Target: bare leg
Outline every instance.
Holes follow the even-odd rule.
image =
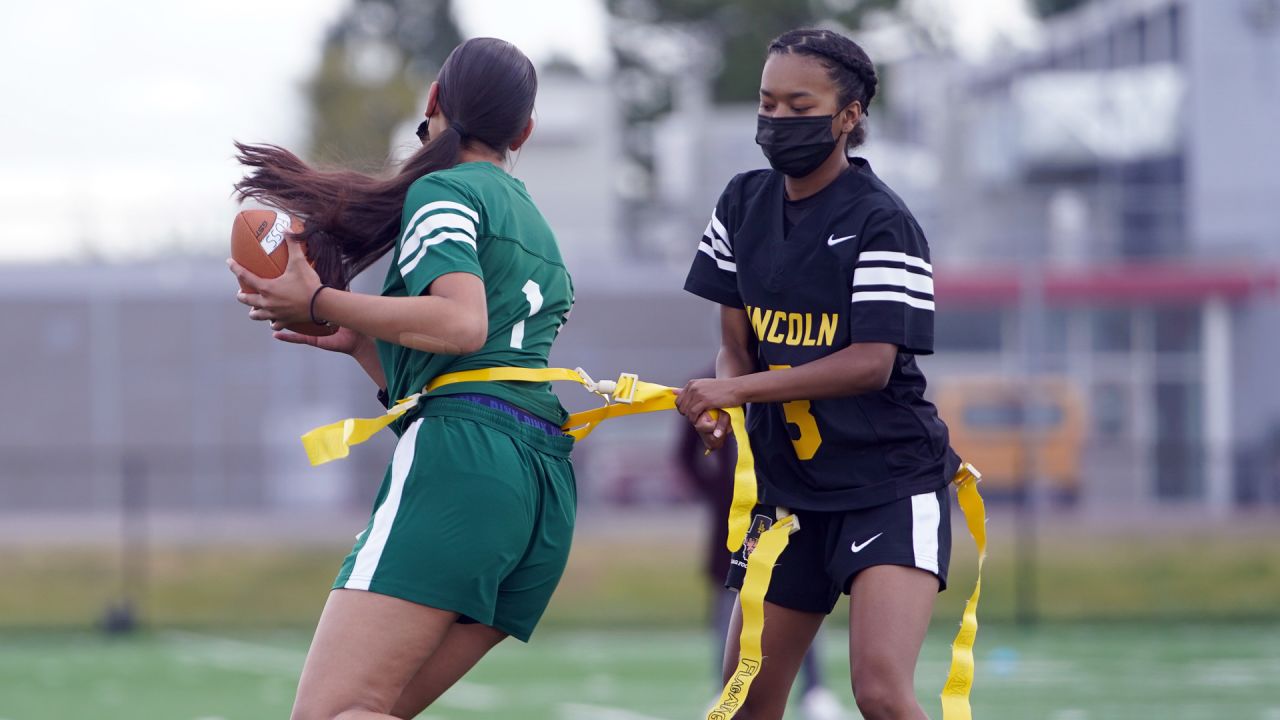
[[[415,717],[429,706],[462,677],[490,650],[507,637],[505,633],[488,626],[477,624],[454,624],[429,660],[422,666],[395,703],[391,715],[406,719]]]
[[[363,591],[338,589],[330,593],[305,662],[292,714],[293,720],[369,720],[394,717],[389,714],[409,683],[441,644],[457,617],[456,613],[429,607],[392,597]]]
[[[926,571],[904,566],[884,565],[870,567],[857,575],[850,591],[850,668],[852,688],[859,709],[866,720],[928,720],[914,693],[914,671],[932,613],[938,589],[938,579]]]
[[[724,657],[726,650],[726,642],[730,632],[730,625],[737,602],[737,593],[731,591],[720,585],[713,585],[711,607],[710,612],[713,643],[713,661],[721,666],[714,674],[713,682],[717,683],[716,692],[721,690],[720,680],[723,670]]]
[[[825,614],[794,611],[765,601],[764,608],[764,629],[762,639],[762,649],[765,660],[751,686],[747,700],[735,716],[736,720],[774,720],[782,718],[792,686],[804,656],[825,618]],[[742,620],[740,603],[735,603],[724,655],[723,677],[726,684],[737,668]]]

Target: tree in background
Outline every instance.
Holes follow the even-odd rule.
[[[760,66],[769,41],[784,30],[824,23],[847,29],[859,27],[870,13],[896,11],[900,0],[686,0],[605,0],[614,25],[611,40],[617,69],[616,82],[626,126],[627,153],[644,168],[652,170],[647,134],[650,123],[671,110],[673,87],[681,76],[691,71],[711,74],[712,99],[716,102],[754,102],[758,96]]]
[[[355,0],[329,31],[325,39],[321,63],[304,87],[311,110],[309,156],[312,160],[372,170],[381,168],[387,157],[389,140],[398,125],[423,110],[419,106],[426,84],[461,38],[452,16],[450,0]]]
[[[624,227],[633,230],[644,225],[640,218],[654,195],[654,123],[672,110],[679,86],[691,77],[704,79],[710,84],[711,100],[717,103],[755,102],[758,97],[760,70],[769,41],[788,29],[823,24],[845,32],[860,27],[871,14],[896,12],[900,0],[605,0],[611,19],[610,39],[615,61],[615,84],[623,125],[623,153],[627,162],[623,172]],[[627,240],[634,249],[644,243],[638,236]]]
[[[683,34],[693,41],[708,43],[721,60],[715,70],[713,93],[715,102],[751,102],[757,98],[760,65],[769,40],[786,30],[820,23],[837,25],[846,29],[859,27],[868,14],[897,10],[898,0],[703,0],[607,0],[607,7],[615,22],[614,53],[620,69],[639,67],[660,72],[679,58],[659,57],[672,51],[670,41],[645,42],[660,34]]]

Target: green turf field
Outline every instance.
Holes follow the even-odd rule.
[[[1039,546],[1034,587],[1038,614],[1049,621],[1028,632],[1013,625],[1017,579],[1009,520],[996,508],[981,605],[976,720],[1280,720],[1280,541],[1274,521],[1215,526],[1127,527],[1061,522],[1047,528]],[[17,543],[0,550],[0,720],[135,720],[251,720],[286,717],[307,640],[345,546],[155,544],[146,557],[146,577],[135,596],[149,633],[110,641],[87,631],[119,592],[119,561],[112,546],[54,546]],[[696,526],[653,527],[632,522],[631,526],[598,528],[577,537],[568,570],[533,646],[502,646],[426,717],[441,719],[603,720],[692,719],[713,698],[710,642],[700,627],[707,600]],[[936,720],[950,637],[974,579],[973,543],[957,529],[950,590],[939,597],[934,626],[920,665],[921,698]],[[839,606],[823,643],[832,687],[847,697],[841,619],[847,611]]]
[[[1156,624],[1058,624],[1025,631],[1009,626],[985,627],[980,634],[978,680],[973,701],[977,720],[1280,720],[1280,625]],[[0,635],[0,718],[7,720],[133,719],[180,720],[251,720],[286,717],[307,639],[301,632],[263,634],[157,631],[114,641],[90,634],[17,632]],[[520,718],[524,720],[691,720],[712,696],[709,643],[698,632],[618,632],[553,630],[541,634],[527,647],[514,642],[499,648],[423,717],[437,719]],[[948,636],[935,631],[926,646],[918,679],[925,708],[938,719],[936,693],[946,670]],[[844,648],[838,632],[824,635],[822,647],[831,686],[844,695]]]
[[[1270,518],[1227,526],[1177,526],[1159,530],[1121,525],[1101,528],[1062,520],[1046,530],[1040,541],[1033,584],[1037,615],[1050,621],[1153,621],[1274,622],[1280,618],[1280,526]],[[338,532],[342,545],[299,546],[286,543],[201,545],[155,544],[145,557],[146,575],[134,597],[148,625],[164,627],[312,627],[353,533]],[[575,541],[569,565],[544,623],[557,628],[683,629],[700,623],[706,608],[700,515],[694,514],[681,526],[652,528],[633,519],[618,522],[623,528],[580,532]],[[119,594],[121,562],[111,541],[92,546],[0,545],[0,633],[8,629],[89,627]],[[1006,509],[992,509],[990,556],[986,565],[980,619],[997,622],[1015,619],[1018,579],[1014,551],[1017,544]],[[949,590],[939,596],[936,619],[956,623],[975,579],[975,546],[956,522]],[[351,525],[358,530],[364,519],[352,519]]]

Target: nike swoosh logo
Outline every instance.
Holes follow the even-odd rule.
[[[864,542],[860,544],[855,541],[851,546],[851,550],[853,553],[857,553],[864,549],[884,533],[877,533],[877,534]]]
[[[830,246],[834,246],[848,240],[853,239],[857,237],[857,234],[853,235],[836,238],[833,233],[828,239],[827,244]]]

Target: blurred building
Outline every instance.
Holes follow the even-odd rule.
[[[524,181],[556,232],[566,261],[573,268],[607,263],[622,254],[620,235],[616,231],[619,221],[616,180],[612,173],[601,170],[614,166],[618,144],[618,121],[610,87],[605,80],[588,78],[567,69],[557,70],[553,68],[540,74],[534,133],[529,143],[515,158],[512,172]]]
[[[353,415],[380,413],[372,385],[348,358],[273,341],[263,324],[250,322],[233,296],[236,284],[217,255],[131,264],[68,263],[0,266],[0,309],[11,337],[23,339],[6,345],[0,382],[4,421],[0,441],[0,513],[116,511],[125,502],[141,503],[160,513],[288,513],[312,510],[367,511],[384,473],[393,438],[384,433],[343,461],[313,469],[308,465],[297,437],[311,427]],[[623,370],[642,372],[647,379],[679,384],[715,351],[711,310],[678,290],[678,280],[663,268],[633,260],[620,241],[617,190],[609,170],[617,149],[617,125],[608,83],[572,74],[545,73],[542,80],[533,141],[515,157],[513,173],[524,181],[557,233],[580,300],[556,348],[553,362],[613,377]],[[664,502],[670,498],[669,459],[661,452],[675,420],[665,416],[640,419],[598,431],[577,457],[584,501]],[[385,260],[356,281],[357,289],[375,293],[385,272]],[[577,388],[562,388],[567,405],[580,409],[597,400]]]
[[[202,512],[345,507],[372,496],[382,475],[382,462],[351,462],[310,469],[297,438],[310,427],[357,412],[377,413],[375,390],[347,358],[272,341],[265,325],[248,321],[234,297],[235,281],[216,257],[138,265],[37,265],[0,267],[0,308],[11,336],[23,340],[6,344],[0,394],[4,401],[4,428],[0,438],[0,512],[113,510],[126,500],[126,482],[134,488],[132,500],[161,511],[182,510]]]
[[[860,151],[911,206],[929,235],[938,272],[938,355],[922,361],[939,394],[995,379],[1015,387],[1027,375],[1046,376],[1084,410],[1077,454],[1080,497],[1086,507],[1141,507],[1156,501],[1200,503],[1219,511],[1243,503],[1280,503],[1280,394],[1272,391],[1280,313],[1277,295],[1280,236],[1280,0],[1099,0],[1047,24],[1042,48],[976,67],[927,47],[872,48],[888,81],[870,113],[871,141]],[[233,284],[217,257],[130,266],[48,265],[0,268],[0,308],[22,342],[7,345],[0,391],[6,406],[0,448],[0,511],[95,509],[118,506],[127,474],[149,477],[148,503],[179,509],[367,508],[389,454],[390,436],[330,467],[309,469],[295,438],[315,424],[378,410],[368,383],[347,359],[275,342],[232,300]],[[608,83],[567,72],[544,73],[534,138],[513,167],[558,233],[579,301],[551,359],[607,377],[630,370],[658,383],[681,384],[713,358],[718,337],[715,308],[679,289],[714,200],[733,173],[765,165],[754,140],[755,106],[714,106],[704,71],[691,67],[654,135],[656,189],[650,207],[626,207],[627,173],[620,167],[621,121]],[[576,452],[585,501],[667,502],[672,496],[671,442],[677,418],[655,414],[606,425]],[[959,406],[946,420],[965,431],[1026,420],[1025,409]],[[564,388],[566,405],[580,409],[594,400],[576,388]]]
[[[870,114],[871,136],[859,153],[905,198],[929,235],[937,266],[939,354],[923,362],[940,391],[980,385],[995,377],[1012,386],[1041,375],[1083,409],[1076,493],[1090,507],[1136,507],[1153,501],[1203,503],[1218,513],[1237,503],[1280,502],[1280,394],[1267,392],[1278,351],[1280,247],[1280,142],[1280,3],[1275,0],[1098,0],[1047,23],[1040,49],[1001,57],[979,67],[901,34],[873,33],[863,39],[887,81]],[[659,192],[645,224],[651,257],[680,268],[720,189],[732,174],[765,164],[753,143],[755,106],[712,106],[704,79],[692,67],[675,96],[675,110],[656,133]],[[946,419],[955,426],[1030,422],[1025,412],[977,406]]]
[[[1236,502],[1277,501],[1280,490],[1280,396],[1272,391],[1280,311],[1276,295],[1280,248],[1280,138],[1280,4],[1271,0],[1099,0],[1046,24],[1043,48],[953,74],[952,92],[936,98],[933,111],[952,120],[927,139],[947,161],[939,191],[943,225],[928,229],[944,269],[939,274],[940,369],[948,375],[1031,373],[1068,377],[1083,395],[1089,418],[1083,473],[1086,500],[1123,507],[1147,500],[1196,501],[1220,512]]]

